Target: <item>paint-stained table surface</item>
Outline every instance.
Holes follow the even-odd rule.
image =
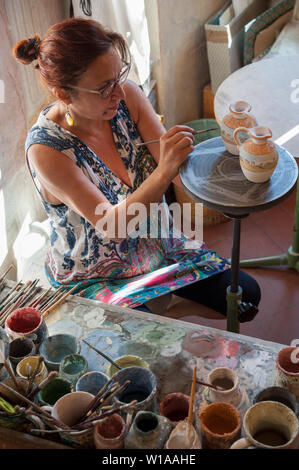
[[[207,327],[120,307],[105,304],[75,296],[71,296],[45,319],[51,336],[60,333],[69,333],[80,339],[85,339],[91,344],[105,353],[113,359],[126,354],[135,354],[146,360],[157,377],[158,387],[158,400],[162,400],[166,394],[174,392],[190,393],[193,366],[197,365],[197,379],[206,381],[209,372],[215,367],[229,367],[237,372],[242,390],[246,392],[247,398],[244,406],[249,406],[254,397],[261,389],[275,384],[275,359],[277,354],[285,345],[269,342],[225,331]],[[107,371],[110,363],[82,342],[81,353],[87,358],[90,370]],[[198,409],[203,400],[208,398],[205,387],[198,384],[194,406]],[[12,281],[7,281],[10,288],[16,284]],[[0,298],[5,295],[5,291],[1,291]]]

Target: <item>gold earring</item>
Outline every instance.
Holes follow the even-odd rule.
[[[67,112],[66,110],[65,116],[67,123],[69,126],[73,126],[74,124],[74,122],[72,116],[70,114],[69,109],[67,104],[66,108],[67,106]]]

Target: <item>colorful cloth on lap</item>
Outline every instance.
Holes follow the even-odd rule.
[[[27,158],[28,167],[50,221],[51,228],[50,245],[46,260],[46,272],[49,280],[54,287],[78,285],[76,294],[110,304],[133,307],[159,296],[173,291],[185,285],[218,273],[230,267],[227,261],[203,245],[198,249],[185,249],[185,244],[189,240],[182,234],[178,234],[174,228],[172,218],[165,203],[164,208],[166,218],[158,218],[153,222],[159,233],[163,232],[163,223],[167,220],[167,237],[152,238],[136,235],[121,241],[114,241],[106,238],[86,220],[64,204],[54,205],[45,200],[37,177]],[[41,112],[37,122],[29,132],[25,145],[26,157],[28,148],[34,144],[41,144],[52,147],[72,159],[113,205],[119,203],[139,187],[154,170],[157,165],[145,146],[137,147],[141,139],[124,101],[122,101],[116,115],[110,122],[115,144],[128,173],[132,188],[121,181],[83,141],[45,116],[52,104]]]

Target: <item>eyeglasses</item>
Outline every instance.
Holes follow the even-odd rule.
[[[67,87],[81,91],[84,91],[95,94],[98,94],[104,99],[108,98],[113,92],[115,88],[117,83],[120,84],[124,83],[128,76],[130,69],[130,64],[126,64],[124,68],[121,71],[117,79],[112,81],[102,88],[98,90],[92,90],[76,86],[70,85]]]

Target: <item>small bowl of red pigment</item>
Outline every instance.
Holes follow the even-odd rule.
[[[29,307],[25,307],[16,310],[9,315],[5,323],[5,330],[12,341],[13,340],[22,337],[24,337],[32,340],[34,344],[38,347],[47,336],[48,338],[48,330],[45,322],[40,311],[34,308]]]

